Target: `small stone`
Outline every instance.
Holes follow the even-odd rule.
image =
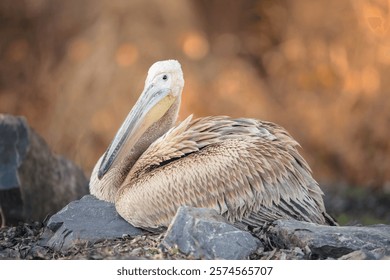
[[[386,255],[386,250],[383,248],[379,248],[370,251],[366,250],[357,250],[343,256],[338,259],[342,260],[376,260],[385,259]]]
[[[137,256],[138,257],[142,255],[143,250],[144,249],[140,247],[138,248],[134,248],[136,249],[132,250],[130,254],[133,256]]]
[[[218,215],[216,211],[211,209],[197,208],[182,206],[178,210],[166,233],[165,237],[161,243],[161,246],[166,247],[169,251],[176,247],[183,253],[189,255],[197,259],[248,259],[251,254],[255,252],[261,245],[260,241],[248,232],[240,230],[228,223],[222,216]]]

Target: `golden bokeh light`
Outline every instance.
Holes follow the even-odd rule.
[[[83,159],[82,166],[88,175],[95,162],[99,152],[105,149],[123,118],[134,103],[143,85],[149,66],[159,60],[174,58],[180,61],[186,79],[180,112],[180,120],[188,116],[226,115],[251,117],[273,121],[286,127],[302,145],[318,180],[341,180],[353,184],[381,186],[390,181],[390,176],[379,172],[390,167],[389,145],[388,137],[390,72],[390,0],[328,0],[228,1],[229,5],[192,0],[171,7],[162,0],[153,0],[156,6],[144,1],[122,1],[115,3],[109,0],[83,1],[82,10],[78,0],[57,1],[55,6],[49,1],[32,1],[14,0],[12,6],[0,4],[0,13],[5,16],[1,29],[0,76],[0,111],[25,116],[57,152]],[[89,141],[78,150],[71,144],[81,135]]]
[[[134,44],[130,43],[124,43],[120,45],[116,51],[115,56],[115,60],[118,65],[122,67],[126,67],[130,66],[136,62],[138,58],[139,54],[138,49]]]
[[[86,39],[82,39],[78,38],[78,39],[73,40],[68,47],[67,51],[68,57],[72,62],[81,62],[86,59],[89,54],[91,53],[91,48],[92,48],[90,44]]]
[[[109,108],[102,110],[98,111],[92,115],[90,124],[90,128],[96,133],[102,133],[100,132],[109,133],[107,132],[112,133],[113,127],[112,129],[112,124],[116,122],[115,121],[114,116],[112,112],[113,108]]]
[[[206,38],[202,33],[195,31],[188,33],[184,38],[182,48],[183,52],[191,59],[195,60],[199,60],[205,57],[209,52],[209,44]]]
[[[366,66],[362,71],[361,75],[362,85],[362,89],[367,95],[372,96],[377,93],[380,87],[381,83],[380,79],[380,75],[378,71],[375,67],[371,66]]]

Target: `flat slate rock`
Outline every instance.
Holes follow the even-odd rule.
[[[15,225],[22,221],[43,221],[44,218],[55,213],[71,201],[81,198],[83,195],[88,194],[88,181],[82,170],[71,161],[52,153],[45,141],[30,127],[24,117],[18,117],[10,115],[0,114],[0,226],[9,225]]]
[[[50,218],[48,222],[39,245],[49,247],[55,250],[66,250],[75,245],[80,244],[94,243],[100,241],[114,239],[123,237],[124,235],[132,237],[146,233],[141,230],[132,226],[121,217],[119,215],[115,209],[114,204],[100,200],[91,195],[86,195],[81,199],[70,203],[57,213]]]
[[[318,258],[322,259],[331,258],[337,259],[340,258],[349,259],[353,258],[366,259],[376,259],[390,257],[390,225],[354,226],[339,226],[335,227],[291,220],[277,220],[266,229],[265,235],[269,241],[274,247],[281,248],[292,248],[296,247],[300,248],[304,251],[310,250],[311,258]]]
[[[161,244],[162,248],[171,249],[177,247],[181,252],[196,259],[248,259],[251,254],[258,250],[262,245],[258,239],[254,237],[248,232],[238,229],[229,223],[220,215],[214,210],[210,209],[181,206],[178,210],[172,222],[168,228],[166,235]]]

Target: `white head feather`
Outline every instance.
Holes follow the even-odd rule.
[[[145,81],[145,85],[151,83],[154,78],[155,77],[160,74],[165,73],[170,73],[175,74],[180,76],[184,83],[183,75],[180,63],[176,60],[166,60],[164,61],[159,61],[154,63],[149,69],[147,77]]]

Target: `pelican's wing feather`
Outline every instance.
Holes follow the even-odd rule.
[[[307,164],[296,149],[298,145],[284,129],[271,123],[248,119],[232,119],[225,117],[209,117],[192,121],[188,119],[169,131],[150,146],[139,159],[117,194],[116,205],[118,212],[129,222],[135,226],[147,228],[156,228],[168,225],[180,205],[212,208],[232,222],[238,221],[251,226],[260,226],[265,222],[281,218],[292,218],[319,223],[326,223],[324,216],[325,210],[322,200],[322,192],[313,178]]]

